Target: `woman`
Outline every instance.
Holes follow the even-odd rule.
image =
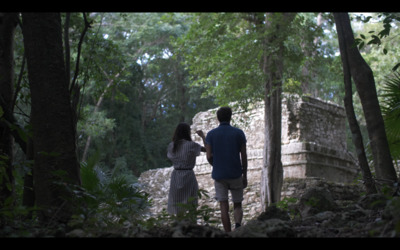
[[[189,204],[196,208],[198,203],[198,184],[193,169],[196,163],[196,157],[199,156],[201,151],[205,153],[205,148],[199,144],[192,141],[190,133],[190,126],[186,123],[180,123],[176,128],[172,141],[168,146],[167,156],[172,162],[174,169],[171,175],[170,188],[168,199],[168,208],[167,210],[170,214],[181,215],[188,209],[183,208],[187,205],[179,205],[182,204]],[[205,142],[205,137],[202,131],[195,131]]]

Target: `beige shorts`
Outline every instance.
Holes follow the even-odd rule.
[[[232,198],[232,202],[237,203],[242,202],[243,200],[243,184],[242,177],[240,177],[236,179],[231,179],[215,180],[214,182],[215,188],[215,192],[216,194],[215,199],[220,202],[222,201],[226,201],[229,199],[228,194],[228,190],[230,190]]]

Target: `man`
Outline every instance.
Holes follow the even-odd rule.
[[[230,125],[232,111],[230,107],[221,107],[217,112],[217,117],[220,124],[217,128],[211,130],[207,135],[205,139],[207,158],[208,162],[213,166],[212,175],[215,184],[216,200],[220,202],[221,216],[221,221],[226,232],[231,232],[231,224],[229,214],[228,189],[230,190],[234,207],[234,214],[235,228],[240,227],[243,215],[242,205],[243,195],[243,190],[247,185],[247,163],[246,138],[243,131]]]

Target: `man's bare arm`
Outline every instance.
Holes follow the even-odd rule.
[[[247,155],[246,144],[243,144],[241,148],[241,159],[242,163],[243,179],[243,186],[244,188],[247,187],[247,170],[248,164]]]
[[[198,130],[197,132],[196,130],[196,134],[198,134],[202,139],[204,147],[203,145],[201,148],[201,152],[206,152],[206,148],[205,147],[206,143],[205,140],[205,136],[202,130]]]

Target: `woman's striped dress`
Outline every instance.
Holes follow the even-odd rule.
[[[171,175],[170,187],[168,199],[168,207],[167,211],[171,214],[176,214],[185,210],[177,204],[188,204],[189,197],[191,197],[191,203],[197,207],[198,183],[193,170],[196,163],[196,157],[200,155],[201,145],[193,141],[181,140],[179,143],[175,153],[173,151],[173,141],[168,146],[167,157],[173,162],[174,169]]]

